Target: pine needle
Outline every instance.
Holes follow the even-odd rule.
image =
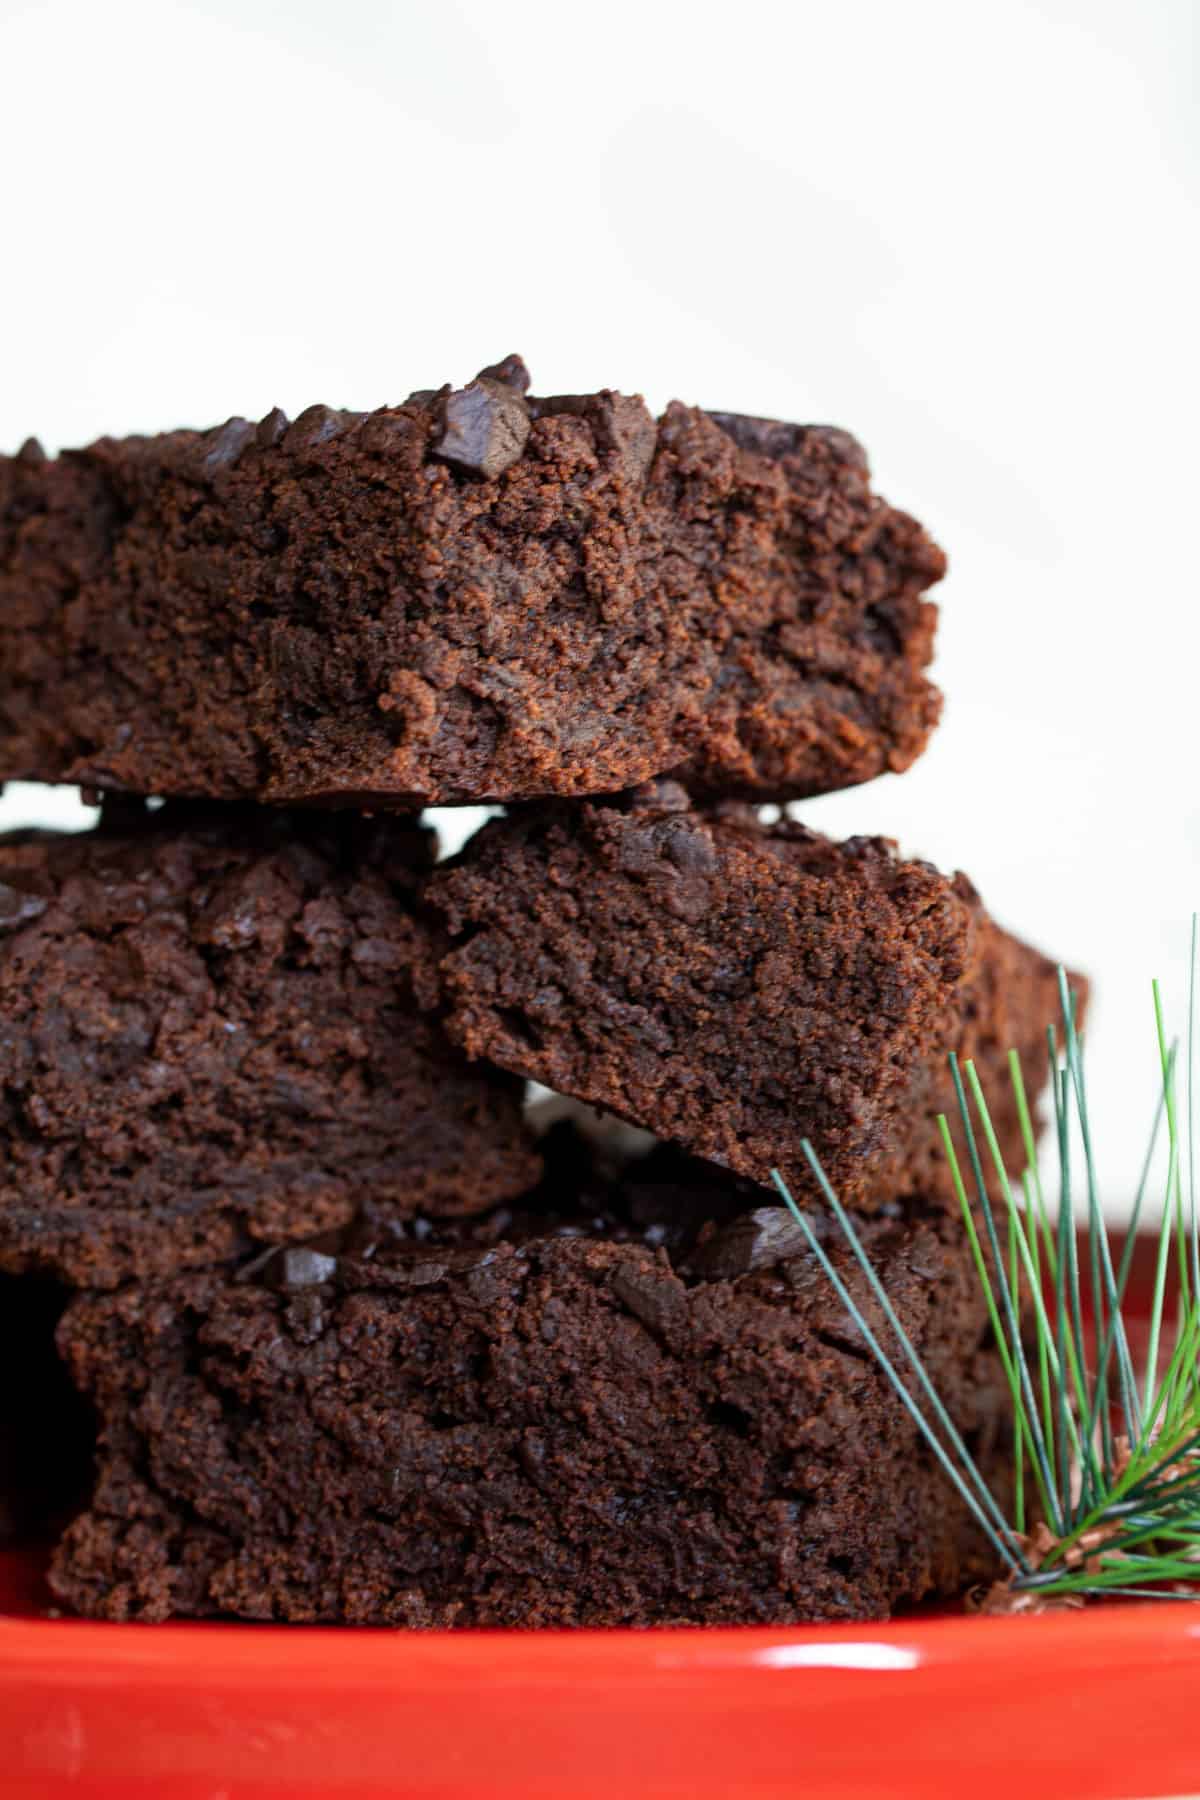
[[[949,1059],[972,1194],[946,1117],[938,1125],[974,1268],[1010,1397],[1013,1419],[1014,1511],[1006,1518],[903,1328],[849,1216],[806,1140],[803,1153],[898,1348],[898,1362],[872,1328],[777,1170],[773,1179],[822,1269],[952,1484],[991,1544],[1004,1572],[984,1602],[984,1611],[1033,1610],[1095,1598],[1200,1598],[1200,1222],[1196,1180],[1195,1081],[1200,931],[1193,918],[1189,975],[1185,1106],[1178,1107],[1178,1047],[1168,1038],[1161,992],[1154,983],[1154,1017],[1161,1090],[1123,1252],[1116,1266],[1103,1210],[1088,1107],[1084,1051],[1065,974],[1059,971],[1064,1040],[1047,1033],[1059,1181],[1055,1218],[1037,1169],[1034,1124],[1019,1058],[1010,1052],[1008,1068],[1026,1167],[1009,1171],[976,1067]],[[1161,1181],[1147,1359],[1140,1381],[1135,1370],[1127,1303],[1135,1234],[1152,1192],[1163,1120],[1166,1124],[1166,1169]],[[1084,1254],[1092,1330],[1089,1362],[1073,1202],[1073,1138],[1080,1144],[1086,1201]],[[985,1175],[982,1141],[998,1201]]]

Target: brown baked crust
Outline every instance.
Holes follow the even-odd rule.
[[[838,845],[792,822],[763,827],[746,807],[693,808],[675,783],[660,783],[605,803],[525,809],[493,822],[433,878],[427,894],[446,920],[451,947],[440,964],[449,1032],[470,1052],[625,1118],[758,1182],[778,1167],[796,1192],[816,1195],[801,1144],[809,1138],[844,1203],[869,1210],[908,1193],[954,1201],[935,1116],[956,1110],[947,1054],[973,1058],[996,1105],[1002,1147],[1016,1174],[1025,1163],[1015,1109],[1007,1101],[1007,1051],[1020,1051],[1033,1095],[1043,1083],[1045,1028],[1059,1012],[1055,967],[991,923],[968,881],[898,857],[887,840],[857,838]]]
[[[526,400],[524,367],[512,358],[461,390],[424,393],[367,415],[312,407],[291,424],[281,415],[150,438],[108,439],[49,460],[32,443],[0,466],[0,774],[142,793],[407,807],[613,791],[682,767],[697,791],[777,800],[844,787],[912,763],[937,719],[941,698],[926,679],[937,610],[921,596],[944,572],[944,557],[917,523],[872,493],[865,455],[848,433],[671,407],[655,422],[640,400],[611,393]]]
[[[0,1145],[0,1269],[53,1274],[76,1286],[98,1287],[236,1256],[249,1240],[301,1237],[346,1220],[362,1192],[399,1213],[479,1210],[528,1187],[539,1165],[521,1122],[521,1082],[461,1058],[427,1008],[432,943],[414,898],[433,853],[433,834],[402,818],[383,821],[172,804],[157,812],[111,807],[99,829],[79,835],[22,832],[0,837]]]
[[[421,1239],[378,1245],[370,1258],[296,1251],[237,1280],[209,1272],[75,1302],[59,1333],[64,1355],[102,1421],[93,1505],[67,1531],[51,1579],[61,1602],[94,1618],[141,1619],[208,1615],[404,1626],[570,1626],[739,1623],[884,1616],[893,1606],[960,1589],[982,1571],[980,1547],[955,1497],[783,1209],[761,1203],[684,1254],[591,1204],[537,1229],[530,1219],[430,1228]],[[871,1221],[863,1230],[891,1300],[946,1403],[986,1470],[999,1468],[1006,1395],[962,1233],[941,1216]],[[834,1261],[876,1327],[882,1326],[856,1265],[830,1242]],[[719,1179],[709,1170],[701,1186],[706,1206]]]

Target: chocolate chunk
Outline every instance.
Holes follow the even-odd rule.
[[[282,1250],[269,1266],[268,1273],[273,1285],[288,1289],[305,1288],[321,1285],[332,1280],[338,1269],[338,1259],[305,1246],[296,1246]]]
[[[285,412],[277,407],[266,414],[258,424],[256,438],[258,445],[263,448],[270,448],[281,442],[288,430],[290,422]]]
[[[259,428],[242,417],[232,417],[223,425],[206,434],[197,449],[192,462],[193,473],[201,480],[212,477],[224,469],[233,467],[250,443],[256,440]]]
[[[520,460],[530,431],[530,414],[520,394],[499,382],[489,379],[478,379],[462,389],[453,391],[446,397],[443,432],[433,445],[435,454],[461,468],[493,480]]]
[[[505,387],[510,388],[522,395],[527,393],[530,383],[529,371],[523,359],[517,353],[512,353],[494,365],[490,365],[479,371],[476,380],[481,381],[493,381]]]
[[[784,1207],[761,1207],[729,1222],[714,1235],[694,1250],[689,1260],[689,1271],[708,1280],[725,1280],[805,1254],[807,1245],[803,1230]]]
[[[15,461],[27,466],[37,466],[45,463],[48,459],[45,451],[39,440],[35,437],[28,437],[17,451]]]
[[[15,930],[41,916],[47,909],[48,901],[42,896],[21,891],[0,881],[0,932]]]
[[[661,834],[664,855],[684,875],[712,874],[718,866],[718,857],[711,835],[690,817],[674,815],[662,823]]]
[[[598,396],[594,417],[604,447],[614,455],[620,472],[630,484],[641,484],[653,460],[657,444],[657,426],[641,399],[606,392]]]
[[[660,885],[662,903],[675,917],[694,922],[702,918],[709,904],[708,878],[718,867],[718,858],[709,833],[694,816],[673,814],[628,828],[620,841],[616,862],[623,873]]]
[[[709,411],[707,416],[741,449],[772,458],[777,458],[793,453],[800,442],[804,427],[775,420],[740,414]]]
[[[342,411],[317,403],[306,409],[287,430],[284,440],[285,449],[292,451],[316,449],[339,434],[351,423],[356,421],[361,415]]]
[[[656,1265],[645,1268],[621,1268],[613,1277],[612,1290],[623,1306],[656,1335],[664,1335],[682,1322],[687,1310],[687,1294],[682,1282],[668,1268]]]
[[[775,420],[731,413],[709,412],[707,416],[742,449],[774,459],[803,454],[809,442],[819,442],[831,450],[837,459],[866,476],[869,472],[866,453],[851,434],[837,427],[795,425]]]

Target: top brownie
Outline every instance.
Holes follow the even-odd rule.
[[[525,366],[513,356],[461,389],[424,392],[366,415],[313,406],[292,423],[277,410],[256,425],[236,417],[215,430],[102,441],[48,460],[34,442],[0,465],[0,777],[72,782],[137,793],[396,807],[604,793],[681,771],[694,792],[773,801],[846,787],[912,763],[936,722],[941,698],[926,678],[937,610],[921,596],[944,573],[944,556],[917,523],[872,493],[865,454],[847,433],[670,406],[656,422],[640,399],[615,394],[527,398]]]

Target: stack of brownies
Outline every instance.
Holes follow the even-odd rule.
[[[28,1376],[0,1419],[0,1517],[41,1519],[91,1480],[54,1554],[52,1588],[72,1610],[117,1619],[204,1615],[425,1626],[700,1623],[868,1616],[965,1584],[980,1553],[967,1521],[769,1183],[774,1168],[828,1231],[801,1144],[810,1138],[961,1430],[985,1461],[1004,1426],[1005,1396],[935,1123],[951,1102],[948,1052],[977,1061],[1010,1163],[1024,1162],[1003,1063],[1013,1047],[1034,1084],[1057,1001],[1054,966],[992,923],[968,880],[901,858],[884,838],[836,842],[758,811],[908,767],[940,711],[928,679],[942,554],[918,524],[871,492],[864,453],[846,433],[600,395],[535,398],[515,356],[469,382],[364,414],[314,408],[46,457],[34,442],[0,463],[0,778],[76,783],[102,798],[100,824],[83,834],[18,831],[0,839],[0,1263],[7,1366]],[[636,1157],[567,1121],[538,1137],[523,1103],[531,1080],[655,1136]],[[420,810],[482,802],[506,809],[447,861]],[[866,1283],[829,1234],[830,1251],[869,1317]]]

